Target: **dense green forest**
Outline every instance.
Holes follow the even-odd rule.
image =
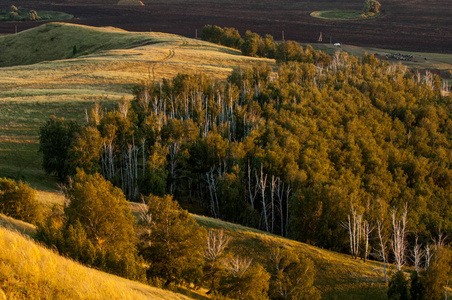
[[[59,175],[63,181],[79,167],[89,173],[99,172],[115,185],[121,188],[130,200],[140,201],[140,195],[172,195],[211,216],[251,226],[326,248],[348,252],[348,233],[342,224],[353,211],[359,211],[367,222],[374,224],[379,219],[389,231],[392,208],[400,211],[408,204],[407,224],[410,231],[418,233],[422,242],[427,242],[440,228],[447,233],[451,230],[451,140],[452,128],[450,99],[440,96],[441,80],[435,75],[414,73],[401,65],[391,65],[368,55],[360,59],[338,52],[327,65],[304,62],[280,63],[275,71],[265,65],[234,70],[226,82],[215,82],[205,76],[181,74],[172,79],[157,83],[145,83],[135,88],[135,101],[122,101],[114,111],[106,111],[97,105],[87,116],[87,123],[82,125],[56,118],[49,120],[41,130],[41,144],[46,170]]]

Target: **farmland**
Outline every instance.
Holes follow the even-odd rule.
[[[197,1],[183,1],[179,0],[163,1],[142,1],[145,6],[118,6],[116,0],[98,0],[94,1],[76,0],[68,2],[55,2],[51,4],[26,0],[20,5],[32,7],[37,10],[48,10],[59,11],[74,15],[73,23],[97,26],[112,26],[132,31],[153,31],[173,33],[195,38],[195,31],[208,24],[237,28],[243,34],[247,29],[262,34],[272,34],[276,40],[281,40],[283,30],[286,39],[309,43],[317,42],[321,31],[324,43],[335,42],[363,46],[412,51],[439,52],[452,52],[452,34],[450,18],[452,8],[447,0],[439,0],[434,3],[418,0],[401,1],[397,0],[383,1],[380,17],[361,20],[343,20],[339,21],[319,19],[309,16],[313,11],[334,10],[361,10],[363,5],[362,0],[344,1],[325,0],[315,1],[246,1],[229,0],[213,1],[209,0]],[[39,23],[27,22],[16,23],[9,22],[0,24],[0,33],[13,33],[15,24],[22,30],[40,25]]]

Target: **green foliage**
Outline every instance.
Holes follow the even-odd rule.
[[[77,132],[81,131],[81,127],[77,122],[72,120],[68,121],[64,120],[64,118],[57,118],[53,115],[46,123],[45,125],[40,128],[40,150],[43,154],[43,167],[47,174],[55,174],[61,182],[67,180],[68,176],[73,174],[75,170],[69,163],[69,152],[74,138]]]
[[[312,261],[305,257],[298,257],[292,250],[277,248],[273,248],[271,252],[269,273],[271,274],[269,294],[271,299],[313,299],[313,300],[321,298],[319,290],[314,285],[315,269]]]
[[[411,300],[419,300],[428,299],[426,298],[425,289],[425,272],[422,271],[419,275],[416,271],[411,274],[410,281],[411,279],[410,292]]]
[[[80,132],[75,133],[74,139],[68,154],[69,158],[69,164],[72,169],[79,168],[83,170],[88,170],[93,173],[101,171],[99,164],[101,152],[101,148],[104,141],[96,127],[91,126],[87,126],[80,130]]]
[[[407,202],[410,209],[408,217],[409,229],[426,236],[434,232],[439,225],[446,231],[452,230],[451,206],[452,200],[451,140],[452,130],[450,100],[439,93],[437,81],[433,75],[415,76],[401,65],[392,66],[368,54],[359,59],[341,52],[326,60],[309,46],[303,48],[296,44],[288,42],[279,45],[275,55],[290,61],[273,70],[268,64],[234,70],[226,83],[215,82],[206,76],[181,74],[160,84],[147,84],[136,88],[136,97],[131,103],[121,102],[116,110],[92,116],[88,126],[99,132],[102,143],[97,161],[94,156],[85,167],[88,174],[101,165],[102,174],[115,185],[121,187],[129,199],[138,200],[140,193],[171,194],[198,210],[217,218],[249,225],[316,245],[340,251],[347,249],[347,232],[339,224],[348,218],[351,203],[365,213],[366,220],[389,219],[387,207],[402,208]]]
[[[207,41],[218,44],[220,44],[223,38],[224,33],[224,29],[221,28],[215,25],[207,25],[203,27],[201,34],[201,39]]]
[[[263,42],[262,38],[256,33],[254,33],[250,31],[246,31],[243,44],[241,46],[240,51],[241,49],[243,55],[250,56],[256,56],[261,48],[262,48]]]
[[[192,283],[199,284],[202,277],[203,255],[203,250],[206,237],[205,229],[199,226],[187,211],[181,209],[176,201],[173,201],[171,196],[157,197],[159,196],[150,195],[145,198],[147,206],[146,210],[142,212],[141,224],[143,233],[140,236],[140,253],[149,265],[147,272],[148,278],[159,277],[166,279],[166,285],[173,283]]]
[[[238,49],[240,49],[243,55],[250,56],[256,56],[270,58],[274,58],[279,62],[297,61],[302,62],[315,62],[327,65],[330,61],[330,56],[320,51],[316,51],[309,45],[304,53],[302,46],[294,41],[289,41],[281,43],[276,43],[271,35],[266,35],[262,37],[256,33],[247,30],[243,39],[235,28],[221,28],[217,26],[207,25],[203,27],[201,39],[214,43]]]
[[[104,179],[98,174],[88,175],[80,170],[76,175],[72,184],[66,191],[66,197],[71,201],[64,211],[64,215],[55,210],[44,223],[39,226],[38,237],[45,243],[56,247],[62,253],[81,262],[124,277],[139,280],[143,279],[144,273],[141,260],[138,256],[135,244],[134,219],[124,195],[120,190]]]
[[[42,208],[40,204],[36,199],[36,191],[27,184],[20,181],[17,183],[13,180],[5,178],[0,178],[0,212],[10,217],[30,223],[35,224],[41,220],[42,216]]]
[[[404,272],[402,271],[397,271],[392,277],[389,283],[389,285],[387,295],[388,295],[388,299],[403,300],[408,300],[410,295],[409,292],[409,287],[408,289],[409,282],[405,276]]]

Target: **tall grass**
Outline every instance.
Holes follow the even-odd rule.
[[[19,233],[0,227],[0,300],[3,292],[7,299],[156,299],[181,300],[190,298],[181,295],[155,288],[85,267],[69,259],[60,256],[55,252],[38,245]]]

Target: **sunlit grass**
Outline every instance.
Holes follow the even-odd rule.
[[[174,300],[191,299],[184,296],[125,279],[85,267],[69,259],[60,256],[55,252],[41,246],[17,232],[6,229],[0,227],[0,298],[3,291],[7,299],[163,299]]]

